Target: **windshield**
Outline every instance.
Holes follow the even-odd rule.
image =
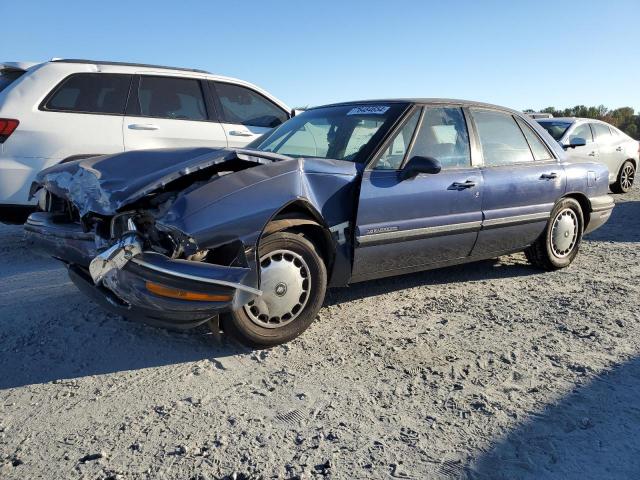
[[[0,71],[0,92],[6,88],[10,84],[26,72],[22,70],[15,70],[5,69]]]
[[[258,150],[295,157],[313,157],[364,162],[378,143],[409,105],[405,103],[379,103],[381,104],[344,105],[318,108],[306,111],[286,122],[268,134],[260,141],[252,145]]]
[[[568,129],[571,125],[571,122],[555,121],[537,121],[556,141],[560,141],[563,136]]]

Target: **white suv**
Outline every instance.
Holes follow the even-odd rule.
[[[213,147],[242,147],[291,117],[289,107],[263,90],[247,82],[211,74],[204,71],[135,64],[67,59],[55,59],[44,63],[0,62],[0,218],[14,216],[18,207],[30,207],[32,203],[28,199],[29,189],[35,175],[41,170],[54,164],[91,156],[121,152],[127,150],[202,146]]]

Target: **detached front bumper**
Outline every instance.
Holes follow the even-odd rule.
[[[118,314],[164,327],[187,328],[196,326],[219,314],[240,308],[262,292],[244,283],[250,275],[250,268],[233,267],[183,260],[175,260],[154,252],[141,252],[114,268],[102,280],[96,283],[89,272],[89,264],[98,255],[93,234],[82,232],[79,225],[54,223],[51,214],[38,212],[31,215],[25,225],[26,241],[35,249],[59,259],[68,265],[70,278],[80,290],[106,309]],[[174,292],[189,292],[220,300],[187,300],[159,295],[149,290],[151,285]]]

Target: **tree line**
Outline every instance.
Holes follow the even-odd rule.
[[[611,110],[603,105],[589,107],[582,105],[572,107],[560,110],[550,106],[539,111],[543,113],[549,113],[556,117],[578,117],[598,119],[606,122],[618,128],[636,140],[640,139],[640,111],[637,115],[632,107],[623,107]],[[525,112],[533,112],[533,110],[525,110]]]

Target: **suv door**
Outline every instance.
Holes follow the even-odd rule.
[[[520,250],[533,242],[543,231],[555,203],[565,192],[566,176],[563,168],[531,126],[524,120],[508,113],[489,109],[473,108],[471,112],[482,153],[484,163],[482,170],[484,185],[482,206],[483,218],[482,227],[472,256],[486,256]]]
[[[362,179],[356,225],[356,244],[352,280],[356,281],[423,269],[432,264],[443,264],[469,255],[476,240],[482,219],[481,206],[482,176],[479,169],[472,165],[470,141],[466,119],[461,107],[437,107],[427,106],[415,108],[402,127],[392,136],[375,162],[365,170]],[[402,180],[400,174],[404,165],[412,156],[427,156],[439,160],[443,166],[441,172],[436,174],[419,174],[413,178]]]
[[[185,147],[226,147],[227,143],[224,131],[217,118],[211,103],[206,101],[202,81],[197,78],[150,75],[140,75],[134,80],[123,125],[124,149],[128,150]]]
[[[231,83],[208,81],[209,85],[221,117],[222,126],[227,136],[229,147],[242,147],[289,119],[290,114],[259,93],[246,87]]]
[[[32,144],[26,149],[33,157],[44,157],[50,165],[70,157],[123,152],[122,126],[123,118],[132,75],[104,73],[76,73],[68,76],[49,93],[39,107],[37,119],[37,129],[38,135],[37,142],[32,142],[33,134],[28,137]],[[45,164],[39,167],[44,168],[49,165]]]

